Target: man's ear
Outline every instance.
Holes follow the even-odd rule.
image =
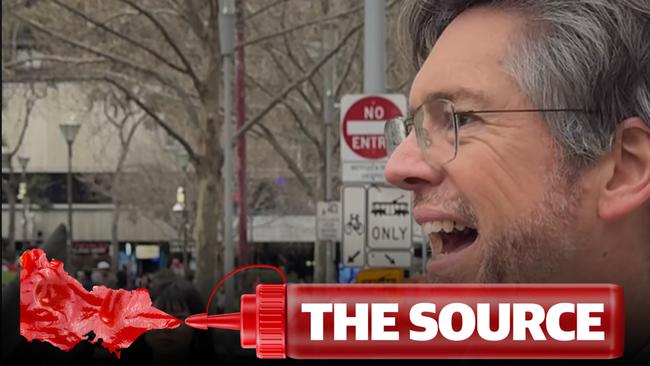
[[[644,206],[650,202],[650,128],[641,118],[633,117],[622,121],[617,128],[616,137],[612,152],[613,166],[605,180],[606,184],[601,189],[601,193],[598,205],[598,216],[604,220],[617,220],[622,218],[637,209]]]

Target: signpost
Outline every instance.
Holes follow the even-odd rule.
[[[383,132],[385,121],[404,115],[406,111],[406,100],[404,96],[399,94],[388,94],[386,95],[345,95],[341,100],[341,142],[342,178],[343,182],[371,183],[384,182],[383,175],[387,154]]]
[[[343,215],[341,219],[342,231],[342,242],[341,261],[344,266],[397,268],[410,267],[412,259],[411,245],[412,241],[412,222],[410,194],[398,189],[378,186],[384,183],[384,171],[387,155],[384,133],[385,121],[405,115],[407,106],[405,97],[400,94],[380,94],[378,95],[347,95],[342,98],[340,104],[342,181],[345,185],[342,193]]]
[[[364,187],[360,186],[345,186],[342,193],[343,205],[342,228],[343,234],[341,260],[344,266],[354,266],[359,267],[365,265],[366,227],[367,229],[366,216],[366,192]]]
[[[341,202],[333,202],[319,201],[317,205],[316,225],[317,233],[317,240],[328,240],[336,242],[340,241],[342,233],[341,230]]]

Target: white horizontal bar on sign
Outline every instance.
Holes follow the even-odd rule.
[[[385,121],[367,120],[349,120],[347,124],[347,135],[384,135],[384,129]]]

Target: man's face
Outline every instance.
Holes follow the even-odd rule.
[[[414,192],[414,216],[431,242],[432,258],[428,264],[429,275],[433,281],[452,282],[520,282],[570,281],[576,254],[585,241],[583,232],[585,211],[581,209],[582,189],[571,186],[561,173],[558,151],[540,113],[495,113],[478,115],[480,119],[461,127],[457,158],[446,164],[436,164],[434,159],[425,158],[416,144],[415,132],[411,133],[392,155],[385,172],[388,182]],[[413,82],[410,98],[411,109],[415,109],[434,93],[450,95],[457,111],[529,109],[536,109],[503,67],[510,43],[515,42],[523,23],[518,16],[493,10],[477,8],[466,11],[453,21],[438,40]],[[457,230],[445,233],[446,221],[455,222]],[[460,95],[469,93],[478,94],[480,98],[468,98]],[[462,232],[462,225],[471,228]]]

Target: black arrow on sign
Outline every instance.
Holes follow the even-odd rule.
[[[395,265],[395,259],[394,259],[387,254],[384,255],[386,259],[391,263],[389,264]]]
[[[354,255],[348,257],[348,263],[350,263],[354,262],[355,258],[360,254],[360,250],[359,250],[353,254]]]

